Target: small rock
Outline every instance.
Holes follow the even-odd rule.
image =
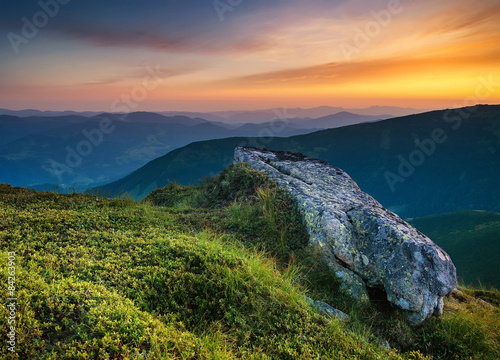
[[[451,294],[452,297],[458,301],[462,303],[463,302],[467,301],[467,295],[466,295],[461,291],[457,289],[454,289]]]
[[[320,312],[330,315],[330,316],[338,318],[343,321],[347,321],[350,319],[349,315],[348,315],[343,312],[339,310],[334,308],[328,304],[324,302],[318,300],[314,300],[308,297],[305,297],[305,301]]]
[[[379,337],[378,340],[379,345],[382,349],[391,351],[390,350],[392,349],[388,341],[384,339]]]

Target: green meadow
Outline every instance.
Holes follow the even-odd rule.
[[[15,352],[10,352],[7,343],[9,308],[0,306],[0,326],[3,339],[0,354],[1,359],[451,359],[498,359],[500,355],[500,292],[494,289],[480,289],[461,286],[458,292],[446,299],[444,316],[429,320],[422,327],[411,328],[399,312],[375,294],[370,304],[361,304],[343,294],[334,275],[307,246],[307,237],[302,220],[291,197],[264,175],[243,164],[230,166],[215,178],[206,178],[197,186],[170,185],[154,191],[140,202],[125,198],[112,199],[78,193],[65,195],[0,185],[0,275],[2,304],[8,304],[8,254],[15,252]],[[326,302],[348,314],[351,319],[342,321],[319,312],[306,303],[305,296]]]

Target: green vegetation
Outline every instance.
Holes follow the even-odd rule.
[[[407,219],[411,224],[431,238],[436,243],[449,253],[457,269],[457,275],[462,283],[475,286],[493,286],[500,289],[500,214],[483,211],[464,211],[411,219]]]
[[[242,164],[229,167],[216,178],[204,180],[200,187],[184,187],[173,184],[153,192],[141,204],[129,199],[98,199],[91,195],[41,193],[0,184],[0,268],[7,269],[8,252],[16,252],[16,337],[16,354],[11,354],[5,345],[0,348],[0,357],[7,359],[231,359],[495,359],[500,355],[499,307],[499,292],[466,289],[447,300],[445,315],[419,328],[410,328],[399,314],[382,301],[364,307],[341,293],[333,274],[305,247],[307,239],[301,218],[291,198],[264,175]],[[318,313],[305,302],[304,295],[326,302],[350,314],[351,319],[346,322]],[[0,311],[0,327],[3,334],[7,333],[8,308],[1,306]],[[2,284],[7,284],[7,272],[2,270],[0,277]],[[393,350],[383,349],[381,338],[388,341]],[[0,299],[5,305],[7,296],[5,286]]]

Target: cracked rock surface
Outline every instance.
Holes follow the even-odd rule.
[[[448,254],[424,235],[362,191],[347,173],[320,160],[308,158],[301,154],[273,151],[244,147],[236,147],[234,154],[234,163],[247,162],[255,169],[266,173],[294,197],[305,220],[310,239],[309,246],[319,250],[323,258],[342,280],[344,289],[357,299],[364,300],[368,299],[366,287],[382,288],[386,291],[388,301],[405,311],[411,324],[417,325],[433,315],[442,315],[444,296],[450,294],[457,285],[456,270]]]

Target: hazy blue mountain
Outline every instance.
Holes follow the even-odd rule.
[[[87,111],[83,112],[69,111],[42,111],[33,109],[17,110],[12,110],[0,108],[0,115],[8,115],[22,117],[31,117],[35,116],[44,117],[54,117],[75,115],[80,116],[88,117],[95,116],[101,113],[97,112],[93,112]]]
[[[361,123],[384,119],[392,116],[375,116],[359,115],[347,112],[340,112],[335,114],[330,115],[315,119],[307,118],[275,119],[274,121],[262,123],[247,123],[236,128],[239,136],[243,135],[248,136],[271,136],[286,137],[306,134],[312,131],[334,128]]]
[[[388,208],[403,216],[411,217],[473,209],[500,212],[500,106],[480,106],[463,109],[444,110],[314,132],[310,134],[285,138],[232,138],[193,143],[152,161],[128,176],[103,188],[111,193],[126,191],[141,199],[154,188],[166,186],[171,180],[183,184],[196,183],[200,178],[217,173],[231,163],[234,146],[244,145],[299,152],[311,157],[322,159],[348,172],[364,191],[370,194]]]
[[[347,112],[340,112],[335,114],[330,115],[315,119],[307,118],[275,119],[272,121],[261,123],[247,123],[235,128],[238,136],[253,136],[258,137],[267,136],[286,137],[306,134],[314,131],[332,128],[336,128],[349,125],[378,120],[385,119],[392,116],[375,116],[359,115]]]
[[[500,287],[500,213],[495,213],[483,211],[465,211],[418,218],[405,219],[428,236],[445,250],[451,256],[456,267],[459,279],[466,284],[482,285]]]
[[[431,111],[433,109],[423,109],[409,108],[405,107],[405,108],[390,106],[372,106],[367,108],[356,108],[346,109],[346,111],[361,115],[365,115],[378,116],[386,114],[390,114],[393,116],[403,116],[427,112]]]
[[[136,112],[127,114],[117,114],[103,113],[89,118],[77,115],[46,117],[18,117],[0,114],[0,130],[2,135],[0,139],[0,181],[19,186],[27,186],[44,190],[58,186],[63,190],[75,186],[79,189],[100,184],[121,178],[146,163],[172,150],[186,145],[194,141],[213,139],[235,136],[276,136],[283,137],[306,134],[322,128],[338,127],[353,122],[372,121],[374,117],[345,113],[334,114],[320,119],[287,119],[258,124],[252,123],[239,126],[213,122],[197,117],[192,118],[183,115],[165,116],[157,113],[143,112]],[[97,135],[102,118],[108,118],[114,129],[110,134]],[[91,136],[97,144],[90,144],[85,132],[95,135]]]
[[[128,114],[106,114],[107,116],[111,116],[115,115],[125,122],[138,123],[157,123],[165,125],[166,124],[179,124],[187,126],[192,126],[204,123],[210,123],[206,120],[201,118],[193,118],[186,116],[181,115],[167,116],[162,115],[157,113],[147,112],[135,112]]]
[[[269,122],[257,124],[255,123],[248,123],[240,126],[234,129],[238,136],[250,136],[252,137],[267,136],[286,137],[305,134],[325,128],[317,128],[309,127],[305,123],[310,119],[300,119],[304,121],[296,124],[288,120],[276,122]]]
[[[291,117],[297,116],[287,111],[282,113],[279,109],[277,113],[272,109],[269,110],[242,111],[230,111],[211,113],[217,116],[222,117],[224,122],[231,123],[256,123],[269,122],[276,118],[281,116],[277,114],[283,114],[282,118]]]
[[[290,123],[300,128],[313,129],[311,128],[321,129],[325,129],[334,128],[356,124],[367,122],[387,119],[394,116],[388,115],[361,115],[343,111],[337,113],[314,119],[291,119]]]
[[[32,117],[24,118],[0,116],[0,129],[2,133],[0,144],[0,181],[19,186],[36,187],[44,183],[44,189],[58,185],[64,188],[75,186],[80,189],[110,181],[122,177],[153,159],[165,154],[171,150],[195,141],[232,136],[232,132],[228,129],[216,126],[203,119],[193,119],[182,116],[168,117],[151,113],[133,113],[126,116],[104,114],[89,118],[79,116],[47,118]],[[100,123],[103,118],[109,119],[111,132],[105,133],[101,132]]]
[[[128,114],[102,114],[88,118],[80,116],[36,117],[17,117],[6,115],[0,116],[0,182],[46,190],[58,186],[62,190],[73,188],[83,189],[89,186],[97,186],[123,177],[146,163],[175,149],[196,141],[236,136],[257,136],[263,131],[267,134],[273,127],[269,124],[250,124],[250,128],[233,129],[199,118],[192,118],[180,115],[167,117],[156,113],[136,112]],[[314,130],[301,130],[294,126],[278,130],[282,136],[286,136],[308,133]],[[102,119],[108,119],[112,131],[104,134],[100,128]]]
[[[94,121],[89,118],[77,115],[64,116],[48,117],[31,116],[25,117],[20,117],[8,115],[0,115],[0,146],[4,145],[27,136],[64,127],[73,124],[89,122]]]
[[[169,117],[178,116],[183,116],[194,119],[199,118],[215,123],[220,126],[236,124],[269,122],[275,118],[308,118],[313,119],[335,114],[341,112],[348,112],[360,115],[391,117],[409,115],[424,112],[424,109],[405,108],[389,106],[374,106],[367,108],[352,109],[340,107],[322,106],[307,109],[299,108],[282,108],[258,110],[236,111],[200,112],[178,111],[169,111],[157,112],[158,114]],[[84,111],[82,112],[72,111],[42,111],[33,109],[17,110],[12,110],[0,108],[0,115],[8,115],[22,117],[34,116],[43,117],[53,117],[74,115],[88,117],[96,116],[103,112]]]
[[[191,118],[201,118],[216,124],[219,125],[229,125],[223,121],[225,121],[226,120],[222,117],[218,116],[211,113],[193,112],[181,111],[165,111],[163,112],[159,112],[159,114],[170,117],[173,116],[185,116]]]
[[[298,108],[282,108],[247,111],[226,111],[212,112],[211,114],[219,118],[219,121],[234,123],[255,123],[268,122],[276,118],[291,118],[306,118],[315,119],[343,112],[347,112],[361,115],[378,117],[378,119],[399,116],[421,113],[427,110],[422,109],[404,108],[388,106],[373,106],[368,108],[354,109],[350,109],[341,107],[322,106],[308,109]],[[207,118],[205,116],[200,117]]]

